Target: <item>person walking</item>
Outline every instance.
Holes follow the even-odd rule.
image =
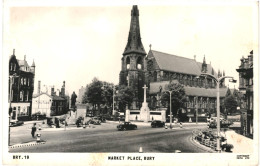
[[[35,138],[36,127],[36,123],[34,123],[32,129],[31,134],[33,139],[34,138]]]

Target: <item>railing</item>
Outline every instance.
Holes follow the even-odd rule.
[[[216,150],[217,144],[217,140],[215,139],[211,140],[210,138],[203,138],[203,134],[204,135],[202,130],[193,130],[192,133],[192,139],[200,143],[201,144],[211,148],[211,149]]]

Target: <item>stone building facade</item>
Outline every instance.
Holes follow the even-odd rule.
[[[239,91],[244,94],[246,105],[246,114],[245,122],[242,123],[244,129],[245,135],[250,136],[248,137],[253,137],[253,112],[254,106],[253,99],[254,101],[253,93],[254,95],[253,84],[253,49],[250,53],[247,58],[242,57],[241,60],[240,58],[241,63],[238,69],[235,70],[239,73]]]
[[[31,116],[32,102],[32,96],[34,89],[35,65],[34,60],[31,66],[29,66],[26,59],[26,55],[24,56],[24,60],[20,60],[16,59],[15,52],[15,50],[13,50],[13,56],[12,54],[9,60],[9,96],[9,111],[12,120],[23,120],[27,119]]]

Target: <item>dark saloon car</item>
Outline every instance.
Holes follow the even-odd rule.
[[[165,122],[159,120],[155,120],[151,122],[151,127],[155,128],[156,127],[164,127],[165,126]]]
[[[101,122],[98,117],[94,117],[90,119],[92,120],[89,121],[89,124],[100,125],[101,125]]]
[[[10,123],[10,127],[20,126],[24,124],[24,122],[22,121],[11,121]]]
[[[230,128],[228,127],[234,123],[232,122],[231,121],[226,119],[220,118],[220,127],[223,128]],[[209,124],[209,128],[217,128],[217,120],[214,116],[212,119],[211,117],[211,120]]]
[[[132,130],[137,129],[137,125],[133,124],[130,122],[126,122],[122,123],[118,125],[117,124],[117,129],[120,130],[125,130],[123,131],[128,130]]]

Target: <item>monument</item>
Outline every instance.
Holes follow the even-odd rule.
[[[142,121],[146,122],[150,121],[150,110],[148,106],[148,103],[146,101],[146,90],[148,87],[147,88],[145,84],[143,88],[144,90],[144,101],[143,101],[140,113],[141,119]]]
[[[76,104],[76,100],[77,96],[74,91],[73,94],[71,96],[71,110],[73,111],[70,111],[70,116],[74,118],[78,117],[77,116],[77,114],[76,109],[77,111]]]

